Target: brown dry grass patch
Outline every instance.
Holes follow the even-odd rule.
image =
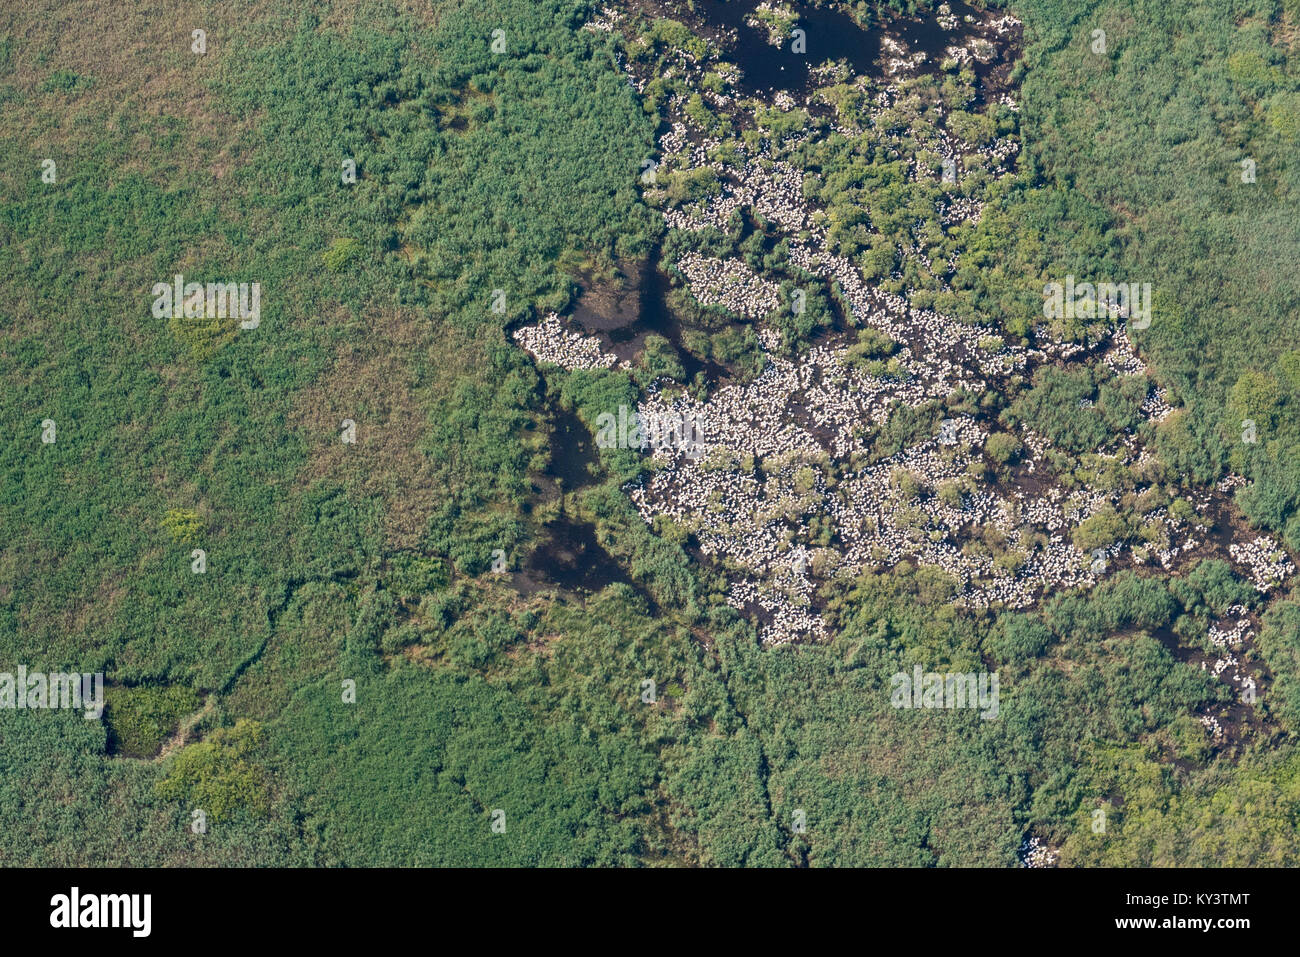
[[[298,477],[302,488],[326,477],[356,488],[385,501],[385,537],[392,548],[413,548],[422,537],[437,500],[435,469],[420,446],[428,431],[425,396],[416,394],[410,360],[430,347],[434,332],[433,319],[412,310],[387,309],[367,315],[365,328],[345,342],[336,355],[332,369],[326,371],[315,384],[301,392],[290,418],[291,426],[301,430],[309,450],[309,461]],[[355,444],[342,442],[344,419],[356,422]]]

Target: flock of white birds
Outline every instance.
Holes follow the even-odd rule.
[[[672,103],[670,128],[660,137],[660,167],[681,171],[710,167],[723,186],[715,196],[663,212],[668,229],[692,231],[725,225],[741,209],[784,235],[794,265],[838,287],[852,325],[877,329],[899,345],[888,373],[876,375],[845,360],[854,332],[824,338],[794,360],[780,349],[780,335],[763,320],[782,307],[779,285],[739,259],[720,260],[689,253],[674,264],[696,299],[755,323],[768,362],[753,382],[718,380],[702,400],[670,387],[649,389],[640,407],[641,416],[685,415],[699,424],[704,449],[690,456],[670,446],[651,450],[653,470],[627,491],[648,523],[664,515],[693,533],[702,553],[720,564],[729,575],[729,603],[757,618],[764,641],[772,644],[825,637],[828,627],[815,606],[822,582],[906,563],[940,569],[952,578],[955,602],[972,607],[1025,607],[1054,591],[1093,584],[1123,564],[1157,563],[1168,569],[1204,544],[1210,528],[1157,507],[1141,517],[1156,533],[1088,555],[1072,544],[1072,532],[1088,517],[1120,504],[1118,492],[1066,487],[1052,480],[1046,438],[1022,431],[1024,473],[1034,475],[1033,489],[976,479],[989,431],[970,414],[948,417],[936,433],[881,460],[871,461],[869,427],[883,425],[899,406],[922,406],[962,390],[976,398],[1010,374],[1027,376],[1043,364],[1098,359],[1120,376],[1147,376],[1122,321],[1111,323],[1104,341],[1090,347],[1056,340],[1040,327],[1033,348],[1012,344],[868,283],[850,260],[832,253],[824,225],[803,191],[804,172],[774,154],[769,139],[752,146],[733,140],[728,164],[712,159],[719,142],[692,126],[681,101]],[[570,369],[619,366],[618,360],[559,316],[552,315],[513,334],[538,360]],[[1230,545],[1228,558],[1263,593],[1296,570],[1277,542],[1263,535],[1248,543]],[[996,177],[1007,174],[1018,147],[1013,137],[979,148],[942,134],[929,148]],[[1151,457],[1132,432],[1099,453],[1139,467]],[[953,195],[939,211],[947,225],[979,218],[979,204]],[[1159,421],[1172,412],[1162,391],[1152,386],[1141,411],[1146,420]],[[1192,498],[1202,516],[1242,481],[1233,479]],[[714,105],[731,106],[738,125],[754,125],[737,102],[725,93],[712,95]],[[682,52],[677,69],[699,80],[707,65]],[[802,138],[825,134],[807,130],[780,143],[782,157]],[[890,107],[896,91],[889,86],[874,99],[880,111]],[[606,10],[596,28],[613,29],[619,15]],[[800,103],[786,92],[774,102],[795,109]],[[998,32],[1010,30],[1016,21],[1003,17]],[[646,77],[631,75],[632,85],[643,88]],[[890,49],[895,59],[907,59],[907,50]],[[935,175],[913,167],[912,176]]]

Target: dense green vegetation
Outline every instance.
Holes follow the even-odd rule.
[[[1041,317],[1042,286],[1067,277],[1150,282],[1156,294],[1151,326],[1133,335],[1183,410],[1160,430],[1161,453],[1170,466],[1206,482],[1230,465],[1256,481],[1239,499],[1251,520],[1284,534],[1293,549],[1300,546],[1300,427],[1294,343],[1300,330],[1300,292],[1294,236],[1300,170],[1292,160],[1297,139],[1291,121],[1300,68],[1296,36],[1300,9],[1291,1],[1102,4],[1058,0],[1011,4],[1025,19],[1027,34],[1020,127],[1025,145],[1024,174],[1010,196],[981,221],[958,276],[979,313],[1017,317],[1009,329]],[[1092,53],[1093,30],[1105,31],[1105,53]],[[1256,442],[1243,441],[1245,419],[1256,423]]]
[[[616,66],[612,37],[579,29],[589,10],[578,0],[485,0],[437,5],[424,19],[377,2],[318,4],[214,4],[211,48],[202,58],[139,14],[66,21],[28,3],[0,13],[0,419],[0,667],[107,672],[110,685],[103,723],[77,713],[0,711],[0,860],[35,864],[548,865],[603,864],[1011,866],[1028,830],[1054,841],[1069,864],[1295,864],[1300,803],[1300,605],[1282,601],[1265,616],[1257,651],[1274,678],[1255,721],[1217,749],[1191,715],[1228,693],[1187,660],[1216,615],[1255,596],[1225,565],[1205,562],[1180,579],[1128,573],[1025,613],[957,613],[942,574],[906,565],[826,596],[837,634],[825,645],[763,649],[671,526],[646,528],[621,488],[646,467],[629,449],[601,450],[592,481],[570,488],[554,481],[555,411],[570,411],[593,432],[599,412],[633,401],[650,372],[685,379],[675,354],[655,342],[639,370],[541,374],[505,330],[573,299],[577,276],[643,258],[663,237],[637,184],[672,77],[636,96]],[[930,102],[965,103],[970,79],[958,73],[909,88],[897,129],[866,148],[833,141],[815,163],[837,248],[878,278],[890,275],[898,243],[920,236],[934,263],[963,248],[952,294],[916,266],[885,283],[1015,338],[1041,319],[1042,284],[1070,275],[1150,281],[1158,291],[1153,325],[1135,337],[1182,408],[1156,436],[1168,469],[1209,482],[1232,465],[1256,481],[1239,499],[1248,517],[1300,548],[1300,330],[1295,143],[1300,130],[1300,9],[1267,0],[1175,4],[1027,0],[1011,4],[1028,29],[1021,108],[969,119],[972,142],[1018,127],[1027,151],[1011,185],[967,184],[988,208],[978,227],[950,237],[935,226],[934,185],[905,180],[898,155]],[[1092,454],[1135,420],[1135,387],[1087,368],[1044,371],[1006,399],[1006,421],[1030,424],[1072,453],[1064,471],[1101,482]],[[1000,672],[1001,718],[890,708],[889,677],[916,666]],[[260,282],[262,324],[154,319],[150,288],[180,272],[197,281]],[[593,593],[528,578],[529,559],[565,521],[587,523],[623,578]],[[685,301],[691,352],[754,376],[763,361],[751,329]],[[780,272],[787,264],[760,222],[698,239]],[[833,294],[789,270],[810,294],[805,312],[778,311],[790,350],[831,321]],[[882,458],[943,416],[938,405],[894,418],[874,440]],[[661,19],[640,41],[641,55],[703,44],[679,23]],[[1083,532],[1085,548],[1143,531],[1119,515]],[[853,358],[886,371],[895,344],[863,336]],[[714,188],[664,170],[671,204]],[[119,53],[130,35],[158,73],[133,73]],[[1019,450],[1009,435],[988,448],[995,467],[1012,466]],[[1088,53],[1094,26],[1107,29],[1109,53]],[[1244,156],[1256,159],[1257,182],[1239,181]],[[1089,827],[1098,807],[1110,814],[1104,836]],[[1242,419],[1256,422],[1258,443],[1242,443]],[[343,419],[356,423],[356,444],[339,441]],[[669,236],[667,261],[687,250]]]
[[[136,757],[154,756],[159,751],[168,735],[176,732],[182,719],[200,709],[202,701],[193,690],[179,685],[160,687],[142,686],[110,688],[106,693],[105,722],[109,731],[108,746],[113,752]]]

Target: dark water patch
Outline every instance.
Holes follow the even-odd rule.
[[[566,410],[557,404],[553,407],[551,419],[553,427],[550,438],[550,461],[546,474],[553,479],[558,479],[564,490],[568,491],[588,485],[597,477],[599,470],[599,461],[593,436],[574,410]]]
[[[564,589],[594,593],[615,582],[632,583],[617,562],[598,542],[594,525],[562,516],[545,526],[546,539],[530,554],[522,572],[516,578],[516,585],[522,592],[535,591],[545,587],[559,587]]]
[[[546,524],[541,531],[542,541],[527,558],[521,570],[510,574],[510,585],[523,596],[549,592],[562,602],[569,597],[594,594],[611,585],[625,585],[644,603],[647,614],[653,617],[660,615],[660,607],[646,588],[634,582],[623,567],[597,539],[595,526],[562,513],[559,517]]]
[[[758,0],[700,0],[695,5],[707,31],[722,44],[726,57],[737,64],[744,75],[739,84],[740,93],[751,97],[779,90],[806,94],[812,86],[811,68],[828,60],[845,60],[857,75],[888,80],[884,61],[896,57],[907,59],[920,52],[926,55],[917,72],[937,73],[951,46],[965,46],[974,36],[989,40],[997,52],[987,63],[974,60],[968,64],[980,80],[1000,80],[1009,70],[1007,52],[1015,37],[998,35],[991,25],[995,15],[956,0],[948,3],[956,23],[954,29],[945,29],[933,12],[922,18],[894,18],[865,30],[848,14],[835,9],[791,4],[799,19],[792,29],[804,30],[804,53],[794,53],[792,38],[787,37],[778,48],[769,41],[766,26],[751,26],[746,20],[758,5]],[[884,46],[886,37],[904,48],[895,53]]]
[[[590,333],[613,333],[632,328],[641,318],[642,287],[646,270],[651,267],[648,259],[634,262],[619,269],[611,276],[580,275],[577,280],[581,290],[571,318]]]
[[[1209,658],[1202,649],[1185,644],[1169,625],[1165,625],[1150,631],[1149,635],[1161,644],[1174,659],[1182,663],[1191,663],[1199,667],[1202,662],[1208,661],[1212,666],[1213,660]]]
[[[609,279],[588,277],[580,280],[582,291],[570,318],[586,333],[598,336],[604,349],[622,359],[634,363],[643,353],[648,336],[657,335],[667,340],[674,350],[689,382],[701,373],[710,387],[732,376],[731,370],[719,363],[696,355],[683,344],[683,322],[667,302],[673,284],[669,276],[658,267],[659,253],[657,249],[653,254]]]
[[[644,278],[641,289],[641,321],[647,329],[665,338],[675,349],[684,369],[687,381],[694,381],[697,375],[702,375],[711,388],[722,379],[731,377],[731,372],[724,366],[710,359],[700,357],[684,346],[683,338],[683,325],[679,317],[668,304],[668,297],[673,285],[669,277],[661,268],[653,268]]]
[[[766,26],[755,27],[746,22],[757,6],[757,0],[730,2],[723,0],[705,0],[695,5],[707,25],[725,33],[732,42],[723,41],[727,57],[740,67],[743,77],[738,85],[741,93],[751,96],[779,89],[803,93],[809,88],[810,66],[828,60],[844,59],[859,74],[872,74],[880,51],[881,37],[877,31],[864,32],[850,16],[834,10],[795,6],[800,21],[794,26],[806,33],[806,52],[794,53],[792,40],[788,38],[778,47],[769,42]]]

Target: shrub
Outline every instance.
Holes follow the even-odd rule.
[[[166,513],[161,522],[162,527],[176,543],[183,545],[197,545],[203,531],[203,524],[197,513],[189,509],[171,508]]]
[[[1109,504],[1097,513],[1080,523],[1073,533],[1073,540],[1076,546],[1086,552],[1108,547],[1127,538],[1130,533],[1127,523]]]
[[[361,244],[358,240],[351,238],[336,238],[328,249],[321,254],[325,266],[330,272],[337,273],[341,272],[346,266],[360,255],[362,248]]]
[[[206,740],[186,747],[172,758],[167,776],[157,784],[156,790],[163,799],[188,801],[191,807],[204,810],[211,820],[227,819],[239,808],[246,808],[256,814],[265,815],[269,809],[269,782],[266,770],[250,759],[258,749],[262,738],[262,728],[259,722],[241,719],[231,728],[216,729]]]
[[[985,444],[985,452],[992,460],[1000,465],[1008,465],[1018,458],[1022,450],[1022,445],[1018,439],[1007,433],[998,432],[990,435]]]
[[[112,687],[105,690],[105,718],[111,750],[131,757],[148,757],[157,753],[168,736],[175,732],[182,717],[197,710],[201,704],[201,696],[191,689],[179,686],[162,687],[140,686],[136,687]]]

